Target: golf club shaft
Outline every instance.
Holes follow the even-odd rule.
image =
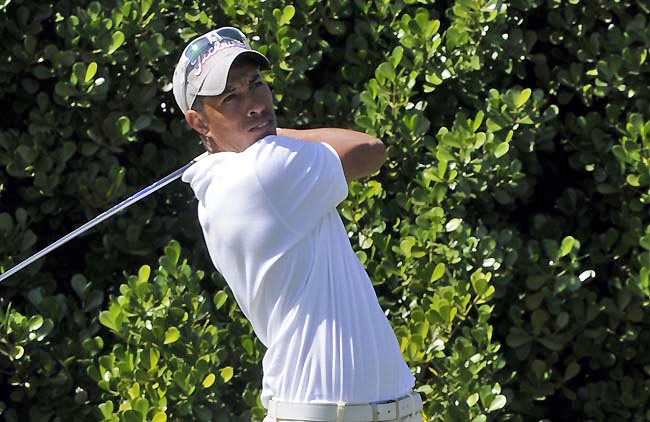
[[[103,221],[163,187],[180,177],[186,169],[209,154],[206,152],[197,157],[184,166],[149,186],[145,188],[89,221],[30,257],[0,275],[0,283],[4,280],[45,255]]]

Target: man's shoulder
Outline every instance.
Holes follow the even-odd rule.
[[[286,136],[270,135],[259,140],[251,149],[251,155],[254,160],[261,160],[266,163],[269,160],[278,159],[282,161],[291,160],[299,156],[303,158],[299,162],[305,161],[308,162],[323,156],[322,154],[328,155],[330,153],[337,156],[336,152],[329,144],[318,142],[312,142]]]
[[[282,148],[293,149],[293,150],[298,149],[303,146],[306,142],[298,139],[285,136],[273,135],[269,135],[257,141],[256,145],[258,149],[278,148],[278,147]]]
[[[295,157],[298,153],[303,154],[308,153],[309,148],[304,148],[307,142],[284,136],[270,135],[261,139],[247,151],[247,158],[255,163],[255,166],[259,171],[270,166],[273,167],[278,164],[284,166]]]

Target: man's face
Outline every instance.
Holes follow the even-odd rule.
[[[257,65],[245,61],[233,64],[229,73],[226,87],[223,93],[217,96],[203,97],[204,110],[198,113],[192,110],[187,113],[197,113],[201,119],[202,128],[197,128],[188,115],[187,119],[191,126],[207,137],[208,147],[214,151],[230,151],[241,152],[263,137],[276,134],[276,121],[272,97],[270,89],[264,80]]]

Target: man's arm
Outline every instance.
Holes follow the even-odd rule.
[[[384,144],[378,139],[367,134],[351,130],[335,128],[322,128],[301,130],[278,128],[277,132],[278,136],[286,136],[310,142],[325,142],[334,148],[340,158],[347,182],[368,176],[378,170],[386,160],[386,153]]]

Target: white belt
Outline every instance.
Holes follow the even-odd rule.
[[[371,403],[367,404],[301,403],[280,401],[272,398],[269,402],[268,416],[283,420],[312,421],[367,422],[389,421],[414,414],[422,409],[422,401],[419,393],[412,393],[408,395],[393,401]]]

